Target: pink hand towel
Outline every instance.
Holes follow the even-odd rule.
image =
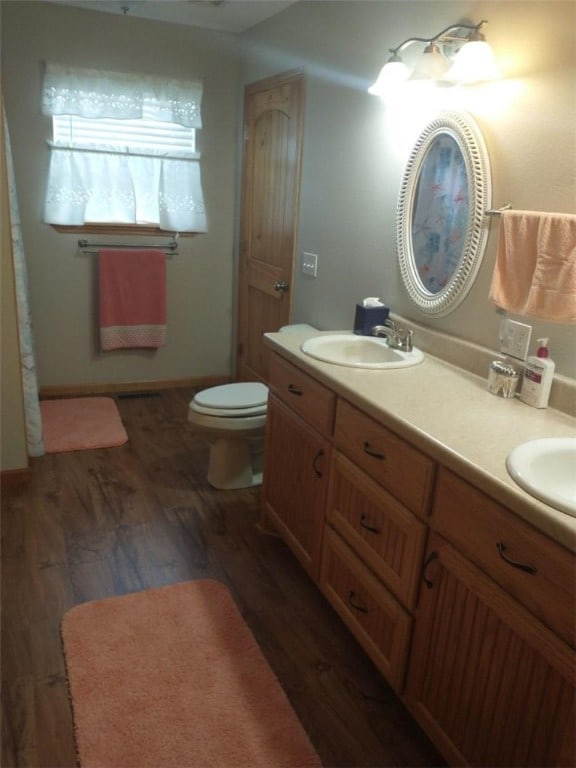
[[[569,214],[516,211],[504,211],[501,215],[497,257],[489,295],[491,300],[500,307],[515,313],[532,316],[551,321],[566,323],[576,323],[576,215]]]
[[[120,348],[158,348],[166,343],[166,257],[162,250],[144,250],[101,250],[99,256],[99,273],[100,335],[102,351],[107,351]]]

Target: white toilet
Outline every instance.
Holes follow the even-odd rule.
[[[237,489],[260,485],[262,481],[263,458],[268,389],[264,384],[253,382],[242,382],[213,387],[197,393],[189,405],[188,420],[192,430],[206,439],[210,446],[207,480],[216,489]],[[314,327],[304,324],[283,326],[280,332],[313,331]]]

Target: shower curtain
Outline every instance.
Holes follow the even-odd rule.
[[[22,238],[11,148],[5,112],[3,108],[4,127],[11,233],[15,278],[21,363],[21,375],[23,389],[27,448],[29,456],[34,457],[43,455],[42,425],[39,401],[35,359],[28,296],[28,279],[24,248]]]

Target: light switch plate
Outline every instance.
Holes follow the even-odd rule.
[[[313,277],[317,277],[317,268],[318,258],[317,254],[306,252],[304,252],[302,260],[302,272]]]
[[[532,330],[532,326],[508,319],[504,319],[501,324],[500,335],[500,350],[503,354],[525,361],[528,355]]]

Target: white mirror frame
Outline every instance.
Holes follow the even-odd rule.
[[[463,300],[472,286],[481,264],[489,232],[489,222],[485,212],[491,208],[491,179],[489,158],[481,131],[470,116],[465,113],[443,112],[430,121],[417,140],[408,160],[402,181],[398,204],[396,230],[399,265],[402,279],[411,298],[421,311],[432,316],[443,316],[454,310]],[[438,293],[431,293],[422,283],[415,263],[412,236],[412,224],[413,210],[420,172],[428,152],[434,141],[440,134],[447,134],[456,142],[463,156],[467,174],[469,201],[469,221],[460,259],[450,280]]]

